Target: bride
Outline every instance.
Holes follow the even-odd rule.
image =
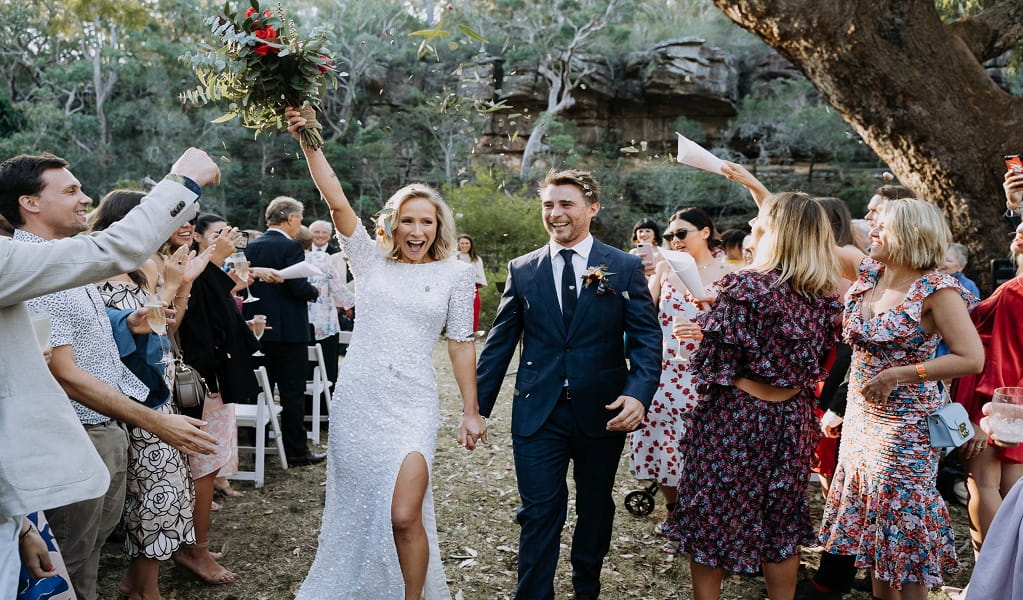
[[[347,356],[339,371],[337,387],[330,408],[326,499],[316,558],[296,600],[378,599],[433,600],[450,598],[440,558],[429,473],[439,424],[438,395],[431,354],[440,334],[444,333],[454,374],[463,400],[463,415],[458,430],[458,442],[470,451],[487,439],[486,426],[478,411],[475,378],[475,352],[472,327],[475,276],[471,266],[448,258],[455,251],[454,222],[450,210],[434,189],[417,183],[400,189],[389,199],[375,220],[375,240],[371,238],[352,208],[322,151],[302,148],[315,185],[328,204],[339,239],[357,279],[358,316]],[[288,109],[289,130],[295,138],[306,121],[298,111]]]

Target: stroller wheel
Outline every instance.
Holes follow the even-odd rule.
[[[653,494],[646,490],[636,490],[626,495],[624,504],[627,510],[634,516],[646,516],[653,512],[655,504],[655,498]]]

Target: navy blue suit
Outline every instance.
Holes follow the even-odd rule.
[[[285,280],[281,285],[257,281],[251,286],[250,293],[260,301],[243,304],[244,316],[250,320],[254,314],[266,314],[268,327],[261,340],[263,351],[266,355],[265,362],[271,383],[279,387],[282,409],[281,423],[283,441],[287,458],[301,458],[308,454],[304,424],[305,408],[304,398],[308,358],[307,347],[312,342],[308,314],[308,302],[317,298],[319,291],[304,278]],[[268,230],[265,234],[250,242],[244,252],[252,267],[267,267],[279,270],[305,260],[305,254],[301,244],[274,230]]]
[[[513,397],[512,432],[518,484],[522,505],[516,517],[521,527],[517,599],[534,600],[554,598],[553,581],[562,530],[567,514],[567,471],[571,460],[576,487],[578,520],[572,544],[573,585],[577,594],[598,596],[601,564],[609,548],[614,509],[611,493],[626,434],[606,431],[606,423],[618,414],[604,409],[621,395],[632,396],[648,407],[660,379],[661,332],[640,259],[595,240],[587,261],[588,266],[606,265],[613,294],[596,295],[597,284],[581,289],[571,324],[565,327],[556,291],[548,245],[511,261],[504,294],[477,365],[480,414],[489,417],[518,342],[523,342]]]

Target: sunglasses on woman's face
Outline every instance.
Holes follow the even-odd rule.
[[[696,230],[691,230],[682,228],[675,231],[669,232],[665,232],[662,237],[667,241],[670,242],[676,239],[680,240],[684,240],[689,233]]]

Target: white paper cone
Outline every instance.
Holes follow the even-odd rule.
[[[701,146],[690,140],[678,132],[675,132],[678,137],[678,145],[677,162],[696,168],[719,175],[722,174],[721,169],[724,165],[723,161]]]
[[[661,248],[660,253],[665,259],[688,289],[692,296],[699,299],[708,297],[699,274],[699,270],[694,258],[689,254],[685,252],[675,251]]]
[[[320,276],[324,274],[320,268],[308,262],[301,262],[279,270],[279,273],[283,279],[293,279]]]

